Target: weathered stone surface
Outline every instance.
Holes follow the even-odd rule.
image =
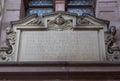
[[[86,14],[83,15],[82,18],[78,18],[75,14],[73,14],[62,12],[55,12],[55,13],[44,15],[43,19],[42,17],[41,19],[36,16],[38,15],[32,15],[21,20],[12,22],[14,32],[16,32],[16,43],[14,49],[13,48],[14,53],[12,57],[13,59],[11,60],[20,62],[23,61],[105,61],[106,56],[105,55],[105,48],[104,35],[104,31],[102,30],[106,30],[107,26],[107,21],[103,21]],[[76,27],[76,23],[78,24]]]
[[[67,30],[69,31],[23,31],[21,34],[19,52],[18,57],[19,55],[19,61],[100,61],[100,59],[99,54],[100,56],[99,50],[98,33],[97,31],[85,31],[87,30],[81,31],[72,31]]]

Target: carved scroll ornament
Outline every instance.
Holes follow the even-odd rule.
[[[107,60],[110,61],[120,61],[120,47],[117,45],[115,37],[116,33],[116,27],[115,26],[111,26],[109,30],[106,34],[105,37],[106,35],[105,45],[106,43],[106,48]]]
[[[12,28],[8,27],[7,29],[6,27],[6,36],[7,34],[6,38],[6,42],[1,46],[0,51],[0,56],[1,60],[5,61],[9,61],[12,55],[13,55],[13,51],[15,43],[15,32],[13,32]]]

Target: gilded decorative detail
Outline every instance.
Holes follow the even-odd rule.
[[[109,30],[106,34],[105,37],[106,35],[105,45],[106,43],[106,48],[107,60],[110,61],[120,61],[120,47],[117,45],[115,37],[116,33],[116,27],[115,26],[111,26]]]
[[[64,30],[68,30],[72,29],[72,24],[73,24],[72,20],[66,20],[61,16],[63,15],[59,15],[53,20],[48,20],[48,24],[47,22],[48,26],[48,30],[56,30],[60,31]]]

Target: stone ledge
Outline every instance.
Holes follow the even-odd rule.
[[[0,63],[0,72],[118,72],[116,73],[120,72],[120,64],[118,63],[100,62],[102,63],[96,62],[89,62],[91,63],[85,62],[80,62],[82,63],[78,62],[10,62],[6,63],[2,62],[4,63]]]
[[[6,63],[6,62],[4,63],[0,63],[0,80],[9,80],[16,81],[20,80],[24,81],[28,80],[33,81],[37,80],[48,81],[120,81],[120,65],[119,63],[115,63],[101,62],[103,63],[97,62],[79,62],[10,62]]]

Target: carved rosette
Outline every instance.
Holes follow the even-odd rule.
[[[106,38],[105,43],[106,47],[106,51],[107,57],[106,55],[107,61],[120,61],[120,47],[117,45],[115,37],[116,33],[116,27],[115,26],[111,26],[108,32],[106,32],[105,37],[106,37],[105,40]]]
[[[12,28],[8,27],[7,29],[6,27],[6,36],[7,34],[6,38],[6,42],[1,46],[0,51],[0,57],[2,61],[9,61],[11,58],[14,52],[13,49],[14,49],[15,41],[15,34],[16,36],[15,32],[13,32]]]

